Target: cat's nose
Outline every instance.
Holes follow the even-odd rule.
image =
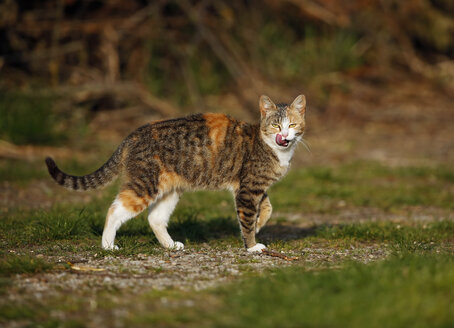
[[[281,134],[285,139],[288,135],[288,131],[284,130],[282,132],[281,130]]]

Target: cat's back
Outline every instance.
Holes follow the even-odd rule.
[[[216,188],[236,178],[243,164],[244,157],[252,146],[256,132],[253,125],[237,120],[225,114],[213,113],[195,114],[180,118],[153,122],[138,129],[129,137],[131,143],[130,154],[130,162],[145,161],[162,171],[169,171],[177,173],[193,186]]]
[[[210,146],[215,150],[219,150],[224,146],[228,147],[242,142],[246,139],[251,138],[253,134],[251,130],[253,129],[251,125],[247,123],[233,118],[228,115],[220,113],[205,113],[203,114],[194,114],[184,117],[174,119],[152,122],[147,129],[155,141],[163,141],[173,145],[177,144],[191,146]]]

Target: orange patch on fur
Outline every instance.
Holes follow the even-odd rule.
[[[123,190],[118,196],[118,198],[126,209],[134,213],[139,213],[145,209],[148,205],[150,201],[150,199],[148,196],[142,197],[137,196],[137,195],[134,191],[130,190]]]
[[[203,116],[206,121],[207,126],[209,130],[208,134],[210,138],[213,142],[213,146],[217,148],[224,142],[225,137],[227,129],[230,123],[229,119],[226,115],[222,114],[216,114],[211,113],[203,115]]]
[[[300,124],[300,128],[304,128],[305,124],[304,118],[298,113],[294,111],[290,112],[289,112],[288,116],[291,123],[295,123]]]
[[[186,186],[187,188],[187,182],[178,174],[174,172],[168,171],[163,171],[160,175],[158,189],[163,192],[167,192],[175,190],[185,189]]]
[[[206,120],[206,124],[208,128],[208,135],[212,142],[211,146],[212,152],[212,166],[216,165],[215,164],[215,158],[219,149],[223,143],[225,139],[226,134],[229,124],[230,126],[230,121],[228,117],[223,114],[219,114],[209,113],[202,116]]]
[[[117,206],[115,205],[117,204],[112,204],[109,209],[106,217],[104,228],[105,229],[108,224],[109,219],[113,213]]]

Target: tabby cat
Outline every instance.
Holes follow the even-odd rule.
[[[181,242],[173,241],[167,230],[168,221],[182,193],[187,190],[202,189],[229,189],[233,192],[244,245],[249,252],[259,252],[266,248],[263,244],[256,243],[255,234],[264,226],[271,215],[272,207],[266,190],[285,174],[297,144],[302,138],[305,127],[305,115],[306,101],[304,95],[299,95],[291,105],[273,103],[269,97],[261,96],[259,103],[261,117],[260,124],[250,124],[236,120],[226,115],[212,113],[191,115],[186,117],[149,123],[132,132],[120,145],[109,160],[95,172],[84,176],[73,176],[62,172],[51,158],[46,158],[46,163],[50,174],[57,183],[69,189],[76,190],[96,189],[109,183],[113,178],[122,173],[124,182],[119,193],[108,211],[102,237],[102,248],[107,249],[119,249],[114,243],[116,232],[122,224],[149,207],[148,222],[162,246],[168,249],[179,250],[185,248]]]

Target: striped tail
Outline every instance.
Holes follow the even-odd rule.
[[[45,160],[49,173],[56,182],[66,188],[73,190],[86,190],[97,189],[109,183],[120,173],[124,144],[122,144],[115,152],[107,162],[94,172],[90,174],[82,176],[75,176],[67,174],[60,170],[52,158],[48,157]]]

